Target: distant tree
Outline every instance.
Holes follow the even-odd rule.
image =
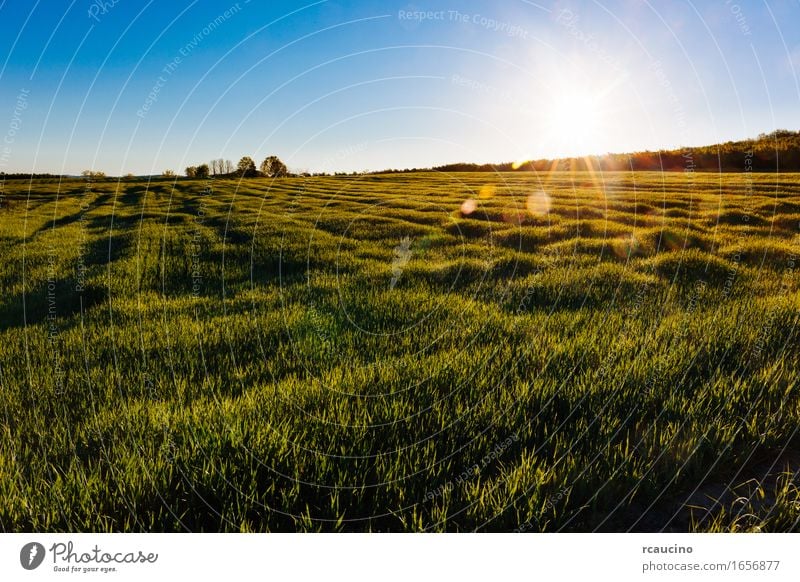
[[[195,178],[206,179],[209,177],[210,173],[208,164],[202,164],[196,167],[195,174]]]
[[[190,166],[185,169],[185,173],[187,177],[192,178],[196,177],[197,169],[198,168],[194,166]]]
[[[210,168],[212,175],[218,175],[222,174],[229,173],[233,170],[226,170],[226,160],[219,158],[210,161]],[[233,164],[229,162],[231,166]]]
[[[256,167],[254,161],[249,156],[245,156],[240,159],[237,167],[237,171],[239,175],[244,177],[256,175]]]
[[[223,163],[222,167],[223,171],[222,173],[227,174],[231,174],[235,171],[235,167],[232,161],[228,159],[224,160],[223,159]]]
[[[100,178],[105,178],[106,174],[101,171],[85,170],[82,172],[82,176],[89,178],[97,179]]]
[[[173,178],[176,176],[175,172],[170,169],[169,169],[162,171],[162,176],[166,178]]]
[[[284,177],[288,175],[288,167],[276,156],[272,155],[265,158],[260,167],[260,171],[267,177],[274,178]]]

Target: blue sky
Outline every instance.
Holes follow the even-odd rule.
[[[91,167],[113,175],[158,173],[217,158],[280,156],[294,170],[354,170],[428,166],[459,161],[496,162],[533,158],[697,145],[752,136],[778,128],[800,129],[800,0],[702,1],[531,2],[526,0],[480,1],[268,1],[27,0],[0,0],[0,152],[0,171],[77,173]]]

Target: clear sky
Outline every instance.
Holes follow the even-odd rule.
[[[800,129],[800,0],[590,1],[403,1],[159,0],[0,0],[0,171],[76,173],[91,167],[111,175],[158,173],[217,158],[280,156],[293,170],[322,171],[420,167],[460,161],[490,162],[695,145],[748,137],[778,128]]]

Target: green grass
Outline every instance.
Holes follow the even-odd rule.
[[[5,182],[0,205],[0,530],[111,531],[659,531],[799,531],[798,487],[800,407],[797,255],[800,248],[800,175],[777,175],[610,173],[595,183],[589,174],[427,174],[213,182],[210,194],[203,182]],[[469,197],[478,205],[467,217],[459,210]]]

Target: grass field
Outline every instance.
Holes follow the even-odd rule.
[[[797,254],[800,249],[800,175],[644,173],[471,174],[467,173],[210,181],[5,182],[0,200],[0,529],[75,531],[709,531],[800,531],[800,406]]]

